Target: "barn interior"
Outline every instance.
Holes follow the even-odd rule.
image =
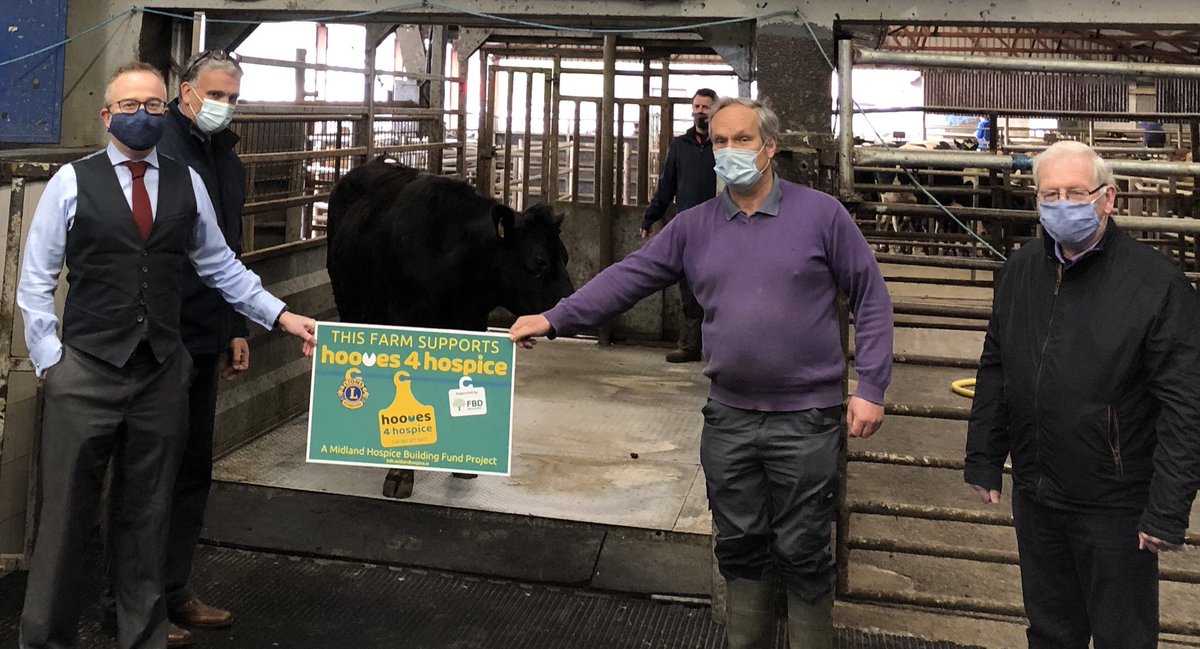
[[[346,171],[383,154],[428,172],[460,177],[517,210],[542,200],[564,215],[563,237],[576,287],[641,245],[637,228],[672,138],[684,129],[694,83],[723,84],[729,94],[766,97],[784,122],[777,173],[840,197],[875,249],[896,307],[896,364],[884,427],[875,439],[850,444],[838,528],[839,600],[835,614],[846,647],[852,630],[872,629],[929,646],[1023,647],[1025,631],[1009,510],[981,506],[960,480],[969,401],[951,392],[950,382],[973,376],[990,310],[993,276],[1012,251],[1038,235],[1029,159],[1057,140],[1084,140],[1112,161],[1119,185],[1116,222],[1172,259],[1197,286],[1200,224],[1200,24],[1183,24],[1174,2],[1116,3],[1094,16],[1069,3],[998,3],[974,0],[760,2],[668,0],[416,2],[388,7],[366,1],[210,0],[51,0],[18,7],[0,47],[0,212],[7,232],[0,303],[0,559],[8,572],[24,569],[36,514],[38,394],[14,296],[23,238],[46,181],[61,165],[101,146],[107,137],[95,115],[110,70],[134,57],[157,65],[176,89],[182,61],[205,48],[238,49],[268,24],[304,22],[313,48],[278,41],[275,56],[242,55],[248,75],[290,76],[293,98],[242,102],[233,118],[249,187],[243,219],[244,260],[289,306],[323,320],[337,320],[326,269],[324,227],[330,189]],[[409,500],[382,497],[382,470],[305,464],[303,457],[311,366],[280,333],[252,331],[253,369],[223,389],[218,411],[216,479],[205,536],[209,546],[420,568],[684,602],[723,615],[722,583],[712,567],[709,518],[698,457],[699,409],[708,388],[697,364],[665,365],[661,354],[678,333],[679,293],[672,287],[581,339],[554,341],[518,356],[513,476],[461,481],[442,473],[420,473]],[[1162,561],[1163,647],[1195,647],[1200,640],[1200,563],[1192,551]],[[917,103],[884,102],[868,86],[879,78],[911,85]],[[330,92],[334,75],[352,79],[362,91],[350,100]],[[14,638],[17,610],[0,610],[0,636]],[[336,58],[345,49],[362,55],[353,66]],[[491,324],[506,328],[513,314],[497,311]],[[479,551],[446,551],[454,538]]]

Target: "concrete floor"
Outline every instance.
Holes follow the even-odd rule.
[[[602,347],[585,340],[556,340],[517,354],[512,476],[460,480],[443,473],[418,472],[412,502],[452,507],[705,535],[711,526],[698,459],[701,408],[708,390],[699,364],[665,364],[662,348]],[[380,498],[384,470],[304,463],[306,421],[301,417],[220,460],[214,477],[227,481]],[[854,551],[851,555],[851,588],[902,591],[1020,603],[1017,567],[880,552]],[[1008,618],[839,602],[836,615],[839,624],[997,648],[1025,646],[1023,622]],[[849,470],[848,497],[854,499],[984,509],[956,471],[853,463]],[[1011,528],[856,515],[851,520],[851,535],[1016,550]],[[966,422],[890,416],[875,438],[851,441],[850,448],[961,459]],[[888,400],[894,403],[970,406],[968,401],[949,390],[951,380],[973,376],[972,370],[896,365]],[[983,332],[897,328],[896,353],[978,358]],[[892,284],[896,300],[987,304],[987,290]],[[1182,621],[1200,620],[1200,585],[1162,584],[1163,619]],[[1162,566],[1200,568],[1195,552],[1166,557]],[[1162,647],[1200,647],[1200,640],[1172,642],[1165,638]]]

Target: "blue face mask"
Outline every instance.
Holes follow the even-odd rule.
[[[714,151],[715,164],[714,170],[719,178],[728,186],[737,190],[747,189],[755,184],[762,176],[762,172],[756,166],[757,155],[765,148],[765,143],[763,147],[758,150],[739,149],[728,146]]]
[[[116,139],[134,151],[144,151],[153,148],[161,138],[165,123],[165,117],[161,115],[151,115],[142,108],[135,113],[113,113],[108,130]]]
[[[1047,233],[1059,244],[1078,244],[1086,241],[1093,236],[1101,224],[1094,208],[1095,200],[1087,203],[1073,203],[1063,198],[1049,203],[1039,203],[1038,208],[1040,221]]]

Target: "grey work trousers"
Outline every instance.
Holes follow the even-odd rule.
[[[40,463],[41,507],[22,616],[19,646],[23,649],[67,649],[75,646],[85,570],[83,553],[97,517],[103,479],[110,459],[113,465],[111,530],[114,588],[118,617],[118,648],[123,649],[158,649],[166,646],[167,621],[162,574],[171,491],[183,448],[187,411],[186,388],[192,364],[182,345],[160,364],[144,342],[123,367],[117,367],[65,345],[62,360],[47,370]]]
[[[701,438],[701,462],[705,473],[708,498],[716,529],[715,550],[720,572],[728,578],[783,582],[787,589],[809,603],[832,593],[835,575],[831,539],[837,481],[837,456],[845,441],[841,406],[790,412],[769,412],[737,409],[709,399],[703,411],[705,421]]]

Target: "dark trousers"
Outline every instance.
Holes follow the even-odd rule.
[[[157,649],[166,645],[167,621],[162,582],[162,568],[171,490],[180,458],[187,383],[191,362],[182,346],[161,364],[143,343],[120,369],[68,346],[61,361],[48,370],[44,383],[45,408],[40,458],[41,507],[21,622],[21,649],[64,649],[75,646],[85,569],[83,553],[94,527],[105,471],[112,460],[111,561],[118,620],[118,646],[122,649]]]
[[[191,354],[193,367],[188,388],[188,420],[182,458],[174,484],[165,554],[164,585],[168,611],[177,609],[197,596],[190,583],[194,555],[199,540],[212,479],[213,457],[213,440],[218,384],[219,354]],[[110,616],[116,612],[111,575],[102,594],[102,607]]]
[[[681,315],[679,323],[679,336],[677,347],[680,350],[689,352],[700,353],[702,349],[702,342],[701,327],[704,315],[703,310],[685,279],[681,279],[679,285],[681,300]]]
[[[792,592],[810,603],[832,592],[835,574],[831,545],[838,453],[844,443],[841,406],[793,412],[766,412],[738,409],[710,400],[703,409],[705,421],[701,438],[701,462],[705,473],[708,498],[716,530],[715,549],[719,570],[728,578],[781,582]]]
[[[194,368],[188,394],[189,402],[189,416],[188,433],[182,461],[174,487],[166,553],[165,586],[168,607],[175,610],[197,596],[190,583],[194,555],[203,525],[205,511],[212,481],[213,459],[213,443],[218,386],[219,354],[192,354]]]
[[[1094,639],[1094,649],[1153,649],[1157,646],[1158,624],[1158,589],[1157,558],[1152,553],[1138,549],[1138,517],[1083,514],[1042,506],[1016,490],[1013,497],[1013,510],[1017,536],[1025,611],[1030,623],[1027,633],[1030,649],[1088,649],[1090,639]]]

